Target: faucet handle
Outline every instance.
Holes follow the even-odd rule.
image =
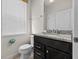
[[[51,30],[47,30],[48,33],[51,33],[53,31]]]
[[[53,29],[53,32],[56,33],[56,31],[57,30]]]

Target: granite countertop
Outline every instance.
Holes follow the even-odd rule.
[[[59,40],[67,42],[72,42],[71,35],[65,34],[47,34],[39,33],[37,34],[32,34],[35,35],[40,36],[53,39]]]

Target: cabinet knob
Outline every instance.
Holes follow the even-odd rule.
[[[50,51],[46,50],[46,54],[47,53]]]

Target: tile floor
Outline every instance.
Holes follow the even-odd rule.
[[[20,54],[17,55],[12,58],[13,59],[20,59]],[[29,59],[33,59],[33,53],[32,53]]]

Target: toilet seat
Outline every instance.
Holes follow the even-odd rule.
[[[21,48],[18,49],[23,50],[28,49],[32,47],[30,44],[26,44],[19,47]]]

